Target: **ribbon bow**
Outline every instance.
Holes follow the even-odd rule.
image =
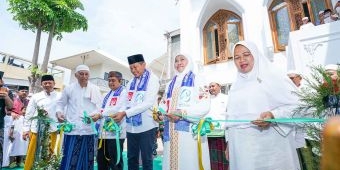
[[[215,127],[220,127],[220,123],[219,122],[213,123],[213,122],[212,118],[209,117],[207,118],[200,120],[199,124],[193,124],[192,127],[192,131],[195,136],[200,135],[198,136],[203,136],[215,129]]]
[[[104,130],[108,132],[118,132],[116,131],[120,132],[121,130],[119,126],[111,117],[107,117],[105,120],[103,127]]]
[[[82,119],[83,123],[88,124],[92,125],[91,126],[91,127],[97,136],[98,133],[97,128],[96,130],[95,123],[94,124],[93,119],[89,116],[88,115],[86,111],[85,112],[84,110]]]
[[[116,138],[115,136],[116,141],[116,145],[117,155],[116,166],[120,161],[120,152],[121,154],[120,147],[120,135],[121,129],[117,123],[110,117],[106,117],[104,123],[103,127],[101,128],[108,132],[115,132],[116,134]],[[100,140],[98,149],[100,149],[102,147],[103,139],[102,137]],[[104,144],[104,156],[105,154],[105,142]],[[105,156],[106,159],[109,160],[111,160],[110,159]]]
[[[201,140],[201,136],[207,135],[206,134],[211,132],[215,128],[213,123],[212,122],[212,118],[204,118],[206,119],[201,119],[198,124],[193,124],[192,127],[192,131],[197,138],[198,156],[199,164],[199,168],[200,170],[204,170],[202,159],[202,153]],[[217,121],[216,127],[220,126],[219,125],[219,123]]]

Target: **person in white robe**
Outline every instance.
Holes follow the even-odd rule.
[[[39,130],[42,131],[42,129],[38,129],[38,121],[30,119],[38,115],[38,109],[44,109],[47,117],[52,121],[49,126],[50,140],[49,142],[50,146],[50,150],[48,151],[54,151],[55,149],[57,138],[58,133],[57,132],[57,119],[55,114],[56,112],[57,102],[61,97],[61,93],[54,90],[55,83],[53,75],[43,75],[41,78],[41,85],[44,90],[40,92],[33,95],[32,96],[28,104],[24,118],[23,125],[23,132],[22,137],[25,141],[29,139],[29,145],[27,149],[27,154],[24,169],[26,170],[30,170],[33,165],[35,160],[39,161],[35,158],[37,147],[38,134]],[[44,151],[39,150],[43,153]],[[51,152],[50,155],[54,153]]]
[[[3,168],[3,161],[6,165],[10,163],[8,162],[7,162],[9,158],[8,153],[8,146],[9,142],[8,137],[8,130],[10,127],[11,123],[11,122],[7,121],[12,119],[5,115],[9,115],[11,110],[13,106],[13,95],[11,91],[6,87],[5,88],[3,79],[4,73],[5,72],[1,71],[0,72],[0,170],[2,166]]]
[[[100,118],[101,102],[102,96],[100,92],[99,87],[89,82],[90,70],[88,66],[84,65],[80,65],[76,67],[75,74],[77,81],[66,87],[62,93],[61,99],[57,101],[57,106],[56,115],[59,122],[63,122],[66,121],[74,126],[71,132],[64,132],[63,155],[60,167],[61,170],[80,170],[78,169],[87,170],[94,170],[94,143],[96,131],[95,125],[94,123]],[[64,112],[64,107],[67,110]]]
[[[207,88],[204,87],[204,83],[197,73],[194,72],[194,64],[189,56],[180,54],[175,57],[174,66],[174,70],[176,74],[168,84],[166,87],[164,96],[159,106],[167,113],[164,122],[164,128],[163,137],[164,141],[163,160],[162,164],[163,170],[185,170],[183,169],[198,170],[202,168],[206,170],[210,170],[210,165],[209,150],[207,136],[201,136],[201,143],[198,143],[197,137],[192,133],[193,123],[197,124],[199,120],[209,113],[210,105],[210,96]],[[200,156],[198,150],[199,145],[200,145],[202,152]]]
[[[231,87],[227,109],[228,107],[227,115],[229,120],[254,120],[249,122],[241,122],[227,123],[229,135],[229,142],[228,140],[230,170],[295,170],[300,169],[297,154],[294,136],[292,132],[295,124],[271,123],[264,121],[264,119],[283,118],[291,118],[293,111],[297,106],[298,102],[298,97],[292,93],[295,89],[294,85],[287,76],[277,71],[270,62],[269,59],[261,54],[254,43],[241,41],[234,45],[233,51],[234,63],[238,71],[236,80]]]
[[[302,18],[302,20],[303,24],[301,25],[299,29],[301,30],[306,29],[313,27],[314,27],[314,24],[311,22],[309,22],[309,18],[307,17],[306,17]]]
[[[27,141],[22,138],[23,132],[23,124],[24,118],[25,117],[21,116],[19,118],[12,122],[12,125],[13,133],[11,137],[15,141],[19,141],[17,142],[11,142],[9,147],[10,149],[10,153],[9,151],[10,157],[21,156],[26,156],[26,154],[28,146],[28,141]],[[25,112],[26,108],[23,108],[23,112]],[[21,166],[25,163],[21,163],[21,165],[19,166]]]
[[[228,163],[225,156],[226,145],[226,141],[228,140],[226,135],[227,133],[225,129],[225,122],[214,122],[215,125],[220,125],[215,127],[213,131],[207,134],[208,138],[209,149],[211,169],[228,169]],[[221,84],[216,81],[212,81],[209,85],[209,89],[211,101],[211,105],[209,113],[204,117],[208,118],[212,118],[214,120],[224,120],[226,117],[228,97],[227,95],[221,92]]]
[[[11,142],[9,137],[9,133],[12,126],[12,116],[8,115],[7,114],[4,118],[4,132],[5,136],[3,140],[3,154],[2,163],[2,167],[6,167],[9,166],[10,162],[10,155],[11,147],[10,149]]]

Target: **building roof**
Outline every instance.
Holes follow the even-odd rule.
[[[167,73],[168,57],[166,53],[161,56],[155,59],[149,64],[147,65],[149,69],[151,69],[153,73],[154,73],[161,79],[163,79],[167,77]]]
[[[127,61],[125,62],[118,58],[110,55],[100,50],[93,50],[89,51],[77,54],[67,57],[51,61],[49,62],[52,64],[66,68],[71,69],[71,70],[75,68],[80,64],[85,64],[89,66],[105,63],[108,64],[112,63],[113,64],[119,64],[125,67],[129,67]]]

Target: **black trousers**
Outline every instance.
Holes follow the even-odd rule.
[[[127,148],[128,166],[128,170],[139,170],[139,153],[141,153],[143,168],[143,170],[152,170],[153,168],[153,148],[155,137],[156,129],[158,128],[154,128],[147,131],[140,133],[127,133]]]
[[[116,139],[103,139],[101,148],[99,149],[97,153],[97,157],[98,169],[101,170],[123,170],[124,166],[123,159],[122,151],[123,153],[123,146],[125,139],[119,139],[120,151],[120,160],[118,164],[116,166],[116,162],[118,158],[117,156]],[[99,143],[101,139],[98,139],[98,145]]]

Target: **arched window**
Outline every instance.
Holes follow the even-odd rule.
[[[288,43],[289,32],[294,29],[291,27],[292,25],[290,21],[289,11],[287,3],[282,0],[275,0],[277,1],[273,1],[270,12],[271,16],[271,20],[273,32],[274,45],[276,50],[285,50],[285,46],[289,44]]]
[[[314,25],[318,25],[319,21],[318,15],[319,11],[323,11],[327,8],[331,8],[330,0],[273,0],[268,9],[269,13],[271,26],[274,45],[275,51],[284,51],[286,46],[288,45],[289,33],[291,31],[298,30],[302,23],[302,17],[309,17],[310,21],[314,23]]]
[[[243,39],[241,19],[238,15],[230,11],[224,10],[219,10],[209,19],[204,28],[203,31],[204,50],[205,64],[210,64],[224,62],[232,58],[231,53],[232,48],[234,44]]]

